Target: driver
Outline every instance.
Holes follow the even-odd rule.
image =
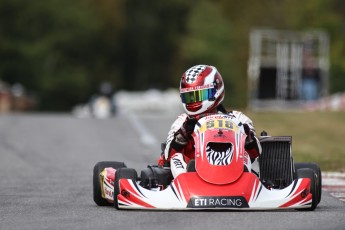
[[[245,131],[247,135],[245,143],[245,148],[252,162],[261,155],[261,145],[255,135],[255,130],[252,121],[245,115],[241,112],[237,111],[232,111],[228,112],[221,103],[224,98],[224,83],[220,74],[214,66],[206,65],[197,65],[188,69],[182,76],[180,83],[180,95],[185,112],[178,117],[172,125],[168,135],[165,148],[158,161],[158,165],[163,166],[170,165],[172,174],[174,178],[180,174],[186,172],[187,165],[190,160],[195,158],[194,140],[191,135],[197,121],[196,117],[205,114],[227,114],[234,118],[244,125]]]

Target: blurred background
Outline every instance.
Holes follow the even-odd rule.
[[[0,111],[69,111],[78,104],[92,101],[95,95],[113,95],[120,91],[132,92],[153,89],[163,91],[177,88],[182,73],[194,64],[209,64],[217,67],[225,80],[226,84],[226,104],[235,108],[262,107],[262,102],[300,101],[305,99],[299,90],[308,65],[316,73],[318,92],[311,91],[309,99],[315,100],[345,91],[345,3],[341,0],[310,0],[304,1],[292,0],[232,1],[216,0],[166,1],[102,0],[44,0],[36,1],[14,0],[0,0]],[[307,65],[304,58],[308,55],[311,60]],[[278,89],[287,89],[282,94]],[[284,84],[280,79],[287,79]]]
[[[216,66],[224,78],[226,90],[224,106],[245,111],[253,120],[258,131],[265,130],[272,135],[292,135],[294,139],[294,155],[298,161],[317,161],[325,170],[345,170],[345,161],[343,143],[345,120],[345,4],[343,0],[246,0],[192,0],[188,1],[180,0],[141,1],[129,0],[0,0],[0,113],[36,112],[71,113],[77,117],[92,117],[107,118],[127,110],[134,111],[149,110],[159,116],[178,113],[182,109],[177,89],[181,75],[190,67],[197,64],[207,64]]]

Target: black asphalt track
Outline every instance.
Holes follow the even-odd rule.
[[[245,212],[223,211],[212,212],[200,211],[188,212],[158,211],[118,211],[111,207],[99,207],[93,202],[92,193],[92,170],[96,162],[107,160],[125,161],[128,166],[138,170],[145,168],[147,164],[154,164],[160,152],[159,143],[164,140],[171,124],[176,117],[172,115],[136,115],[131,117],[124,115],[104,120],[90,119],[77,119],[68,114],[13,114],[0,116],[0,230],[15,229],[122,229],[163,229],[167,230],[186,229],[190,230],[213,229],[268,229],[345,229],[345,203],[341,202],[324,192],[318,208],[314,212],[296,211],[257,211]],[[148,135],[150,140],[144,139],[141,135]]]

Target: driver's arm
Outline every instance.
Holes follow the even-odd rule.
[[[186,139],[182,134],[181,129],[183,125],[187,118],[187,114],[181,114],[173,123],[169,132],[168,131],[168,136],[166,142],[166,146],[164,152],[164,158],[165,160],[169,160],[172,155],[178,151],[182,150],[185,145],[187,144],[187,140]]]
[[[233,115],[244,125],[247,136],[245,143],[245,148],[249,155],[252,160],[260,156],[262,151],[261,145],[258,139],[255,135],[256,135],[254,126],[252,120],[247,116],[241,112],[237,111],[232,111]]]

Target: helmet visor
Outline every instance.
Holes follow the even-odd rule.
[[[204,89],[187,92],[182,93],[180,94],[181,96],[182,103],[186,103],[186,104],[198,102],[213,99],[216,92],[216,89],[214,88],[207,88],[209,89]]]

